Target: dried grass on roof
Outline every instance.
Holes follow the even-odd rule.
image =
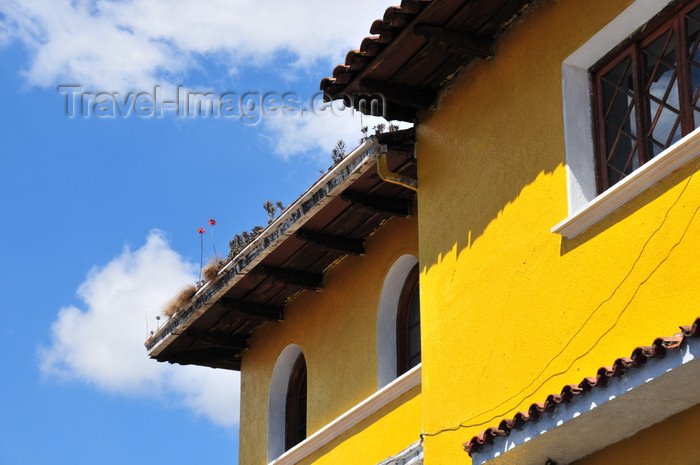
[[[191,303],[192,297],[196,294],[197,289],[193,284],[183,289],[180,293],[179,293],[170,301],[165,305],[162,312],[164,316],[171,317],[180,310],[187,307]]]
[[[206,283],[207,282],[214,281],[219,273],[220,268],[218,259],[215,261],[210,263],[202,269],[202,277]]]

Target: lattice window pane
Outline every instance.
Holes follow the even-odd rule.
[[[643,164],[677,142],[700,124],[700,0],[688,0],[676,3],[661,16],[648,24],[637,36],[632,38],[603,62],[594,68],[595,137],[599,188],[601,192],[615,184]]]
[[[629,55],[601,78],[603,97],[603,112],[607,170],[610,186],[628,174],[639,165],[636,118],[637,113],[633,81],[632,59]]]
[[[676,52],[676,36],[673,30],[669,29],[646,47],[642,49],[644,72],[644,97],[647,104],[647,139],[650,156],[655,156],[674,143],[682,137],[681,121]]]
[[[694,122],[694,127],[700,126],[700,7],[693,10],[685,16],[688,59],[690,75],[691,93]]]

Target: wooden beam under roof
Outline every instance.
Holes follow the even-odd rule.
[[[417,109],[429,108],[435,100],[437,92],[429,89],[410,87],[366,78],[360,80],[359,86],[367,92],[381,94],[387,101],[406,107]]]
[[[324,90],[324,97],[325,101],[329,102],[335,99],[342,99],[346,106],[351,106],[365,115],[380,116],[390,121],[397,120],[412,122],[416,119],[416,108],[404,105],[396,101],[396,99],[392,100],[385,94],[378,92],[361,92],[355,93],[351,96],[342,93],[336,94],[329,89]],[[338,84],[334,87],[339,88],[346,86],[345,84]],[[334,80],[335,83],[335,78],[329,78]]]
[[[205,332],[199,332],[191,330],[187,330],[184,334],[201,342],[217,347],[237,351],[241,351],[247,349],[248,347],[245,336],[233,334],[221,334]]]
[[[346,254],[357,255],[361,255],[365,254],[364,244],[363,240],[334,235],[330,235],[304,230],[298,230],[296,233],[296,237],[305,241],[314,243],[323,247],[337,251]]]
[[[275,321],[279,322],[284,320],[283,307],[241,301],[236,299],[222,298],[217,302],[229,310],[234,310],[249,316],[268,321]]]
[[[356,203],[364,207],[372,210],[376,212],[384,213],[395,216],[407,217],[411,215],[412,207],[412,201],[399,199],[395,199],[377,196],[367,195],[349,191],[346,191],[341,194],[341,198],[346,201]]]
[[[255,267],[252,274],[261,274],[287,283],[298,287],[310,290],[315,290],[319,291],[323,289],[323,275],[320,273],[309,273],[301,271],[281,268],[276,268],[261,264]]]
[[[443,27],[424,24],[417,24],[413,30],[415,34],[425,37],[429,42],[433,42],[443,49],[464,55],[487,59],[494,57],[494,40],[491,38],[479,37],[460,31],[447,31]]]
[[[173,354],[165,358],[156,358],[160,361],[166,361],[170,363],[175,363],[183,365],[188,365],[192,364],[206,366],[230,366],[231,369],[240,370],[240,366],[241,354],[239,350],[234,350],[222,348],[213,348],[209,349],[198,350],[177,354]]]
[[[381,133],[376,135],[379,144],[386,145],[390,151],[397,152],[411,156],[414,156],[414,148],[416,139],[415,134],[415,127],[411,127],[406,129]]]
[[[403,121],[411,123],[415,123],[417,118],[417,109],[403,106],[393,102],[385,102],[382,112],[382,116],[389,121]]]

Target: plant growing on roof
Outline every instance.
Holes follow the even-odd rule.
[[[272,223],[276,217],[284,211],[286,207],[284,205],[280,200],[274,203],[267,199],[262,206],[267,213],[268,217],[268,225]]]
[[[345,142],[342,139],[337,142],[335,147],[332,151],[332,159],[334,163],[334,166],[341,162],[344,158],[346,154],[345,152],[346,148]]]
[[[227,260],[231,260],[239,253],[248,245],[254,241],[265,229],[261,226],[256,226],[252,228],[251,232],[244,231],[239,234],[235,234],[233,238],[229,243],[230,251]]]
[[[275,215],[277,208],[275,204],[269,200],[266,200],[262,205],[265,210],[266,210],[268,217],[268,225],[272,223],[274,221]]]
[[[253,227],[251,231],[243,231],[239,234],[235,234],[229,244],[230,249],[227,260],[231,260],[247,246],[251,243],[264,231],[264,227],[258,225]],[[272,223],[278,214],[281,214],[286,208],[281,201],[274,202],[267,200],[262,205],[268,216],[268,225]]]
[[[369,137],[368,133],[369,129],[368,126],[363,126],[360,131],[361,131],[362,135],[359,141],[360,145],[361,144],[367,140],[369,139]]]
[[[196,294],[197,289],[194,285],[190,285],[183,289],[170,301],[165,305],[162,312],[164,316],[171,317],[180,310],[186,308],[190,305],[192,297]]]
[[[219,260],[216,258],[211,261],[207,265],[203,267],[202,272],[203,282],[210,282],[215,280],[217,276],[220,269],[225,265],[226,261],[224,260]]]
[[[385,132],[394,132],[399,130],[399,126],[393,123],[389,123],[388,129],[384,123],[379,123],[373,127],[374,135],[378,135]],[[359,141],[360,144],[364,142],[370,138],[368,126],[363,126],[360,131],[361,131],[362,135]]]
[[[241,234],[235,234],[233,238],[229,243],[230,250],[229,255],[229,259],[231,259],[241,251],[245,246],[245,240]]]
[[[332,169],[344,159],[346,155],[346,149],[347,147],[345,141],[341,139],[337,141],[336,146],[332,149],[331,156],[333,163],[327,170],[319,170],[319,174],[323,175],[328,172]]]

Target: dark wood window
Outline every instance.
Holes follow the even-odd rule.
[[[300,354],[295,363],[289,381],[287,392],[285,414],[285,450],[288,450],[306,438],[307,398],[307,371],[304,355]]]
[[[671,11],[664,13],[647,25],[642,32],[592,70],[598,190],[602,191],[612,186],[700,125],[700,52],[698,48],[700,37],[700,0],[679,2]]]
[[[397,374],[400,375],[421,363],[420,313],[419,291],[418,280],[418,265],[416,265],[409,274],[406,280],[401,293],[399,301],[399,306],[397,314]]]

